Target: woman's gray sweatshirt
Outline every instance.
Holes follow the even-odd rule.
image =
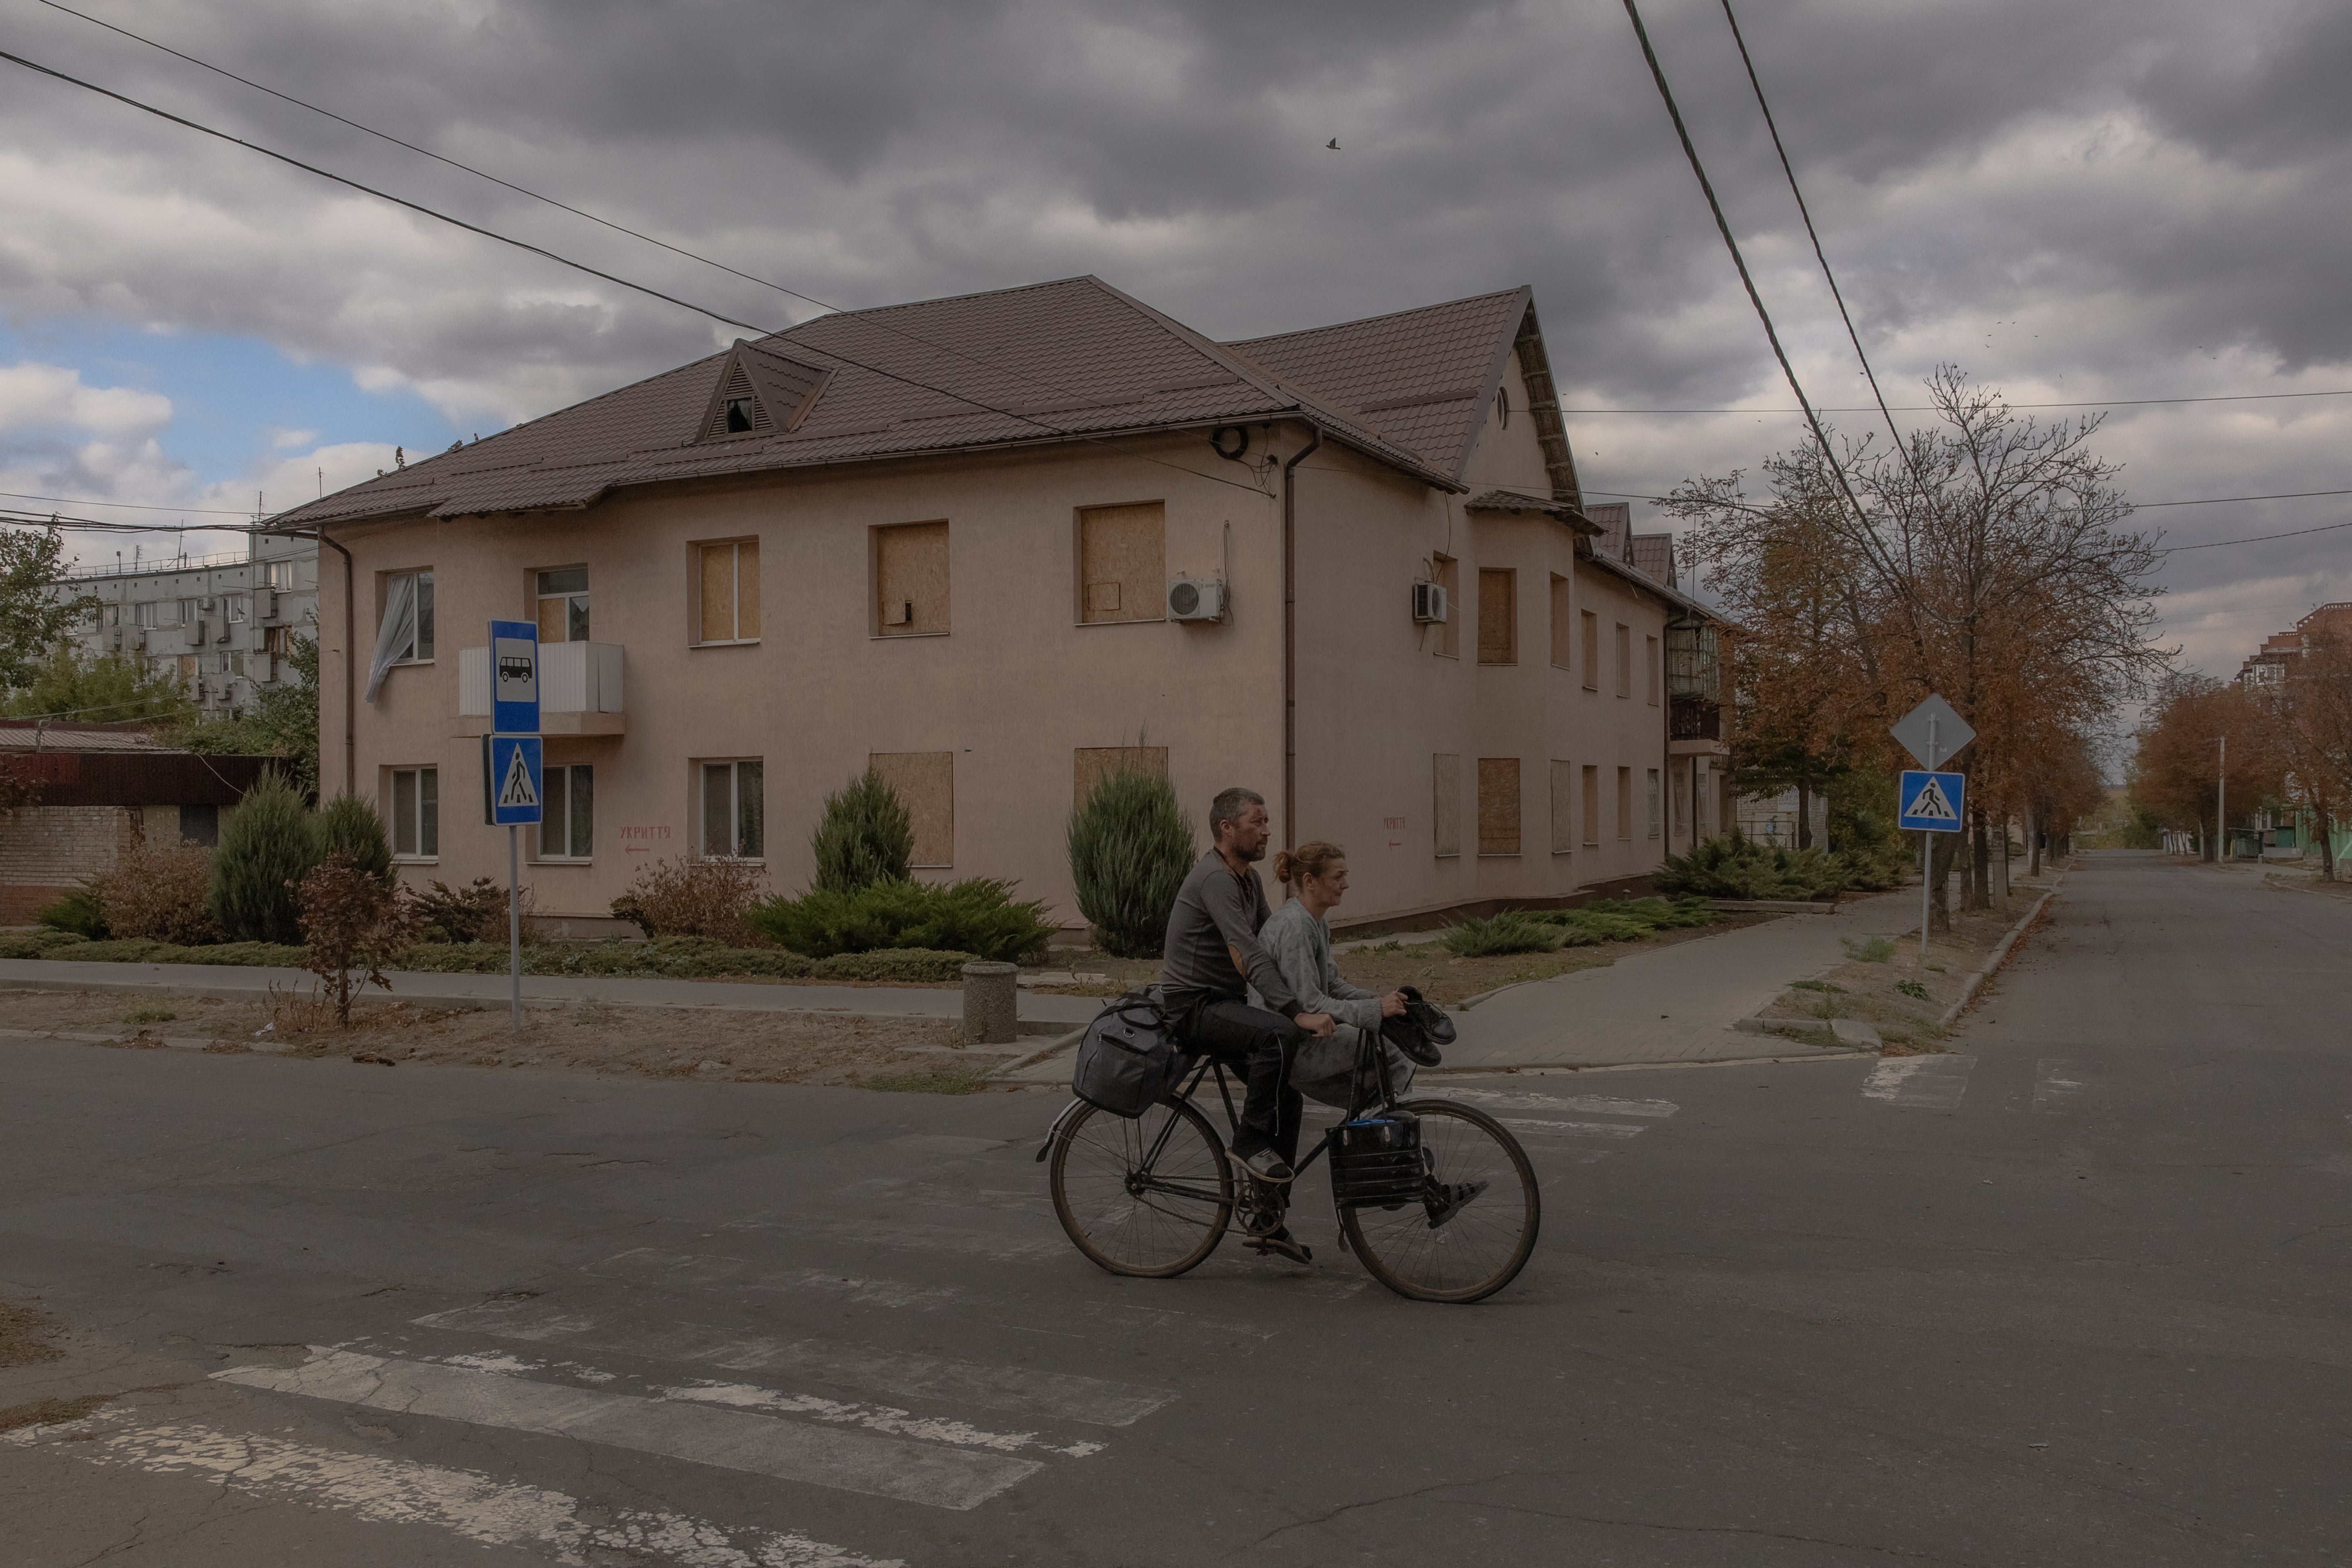
[[[1341,1023],[1368,1030],[1377,1030],[1381,1023],[1379,994],[1344,983],[1338,974],[1327,923],[1308,911],[1302,900],[1293,899],[1273,913],[1258,932],[1259,942],[1275,962],[1305,1009],[1327,1013]]]

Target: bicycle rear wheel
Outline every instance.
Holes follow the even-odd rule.
[[[1160,1278],[1178,1276],[1204,1260],[1223,1238],[1234,1207],[1233,1180],[1221,1141],[1207,1120],[1189,1103],[1159,1105],[1132,1121],[1087,1104],[1065,1128],[1052,1152],[1049,1181],[1055,1214],[1077,1248],[1097,1265],[1117,1275]]]
[[[1516,1139],[1495,1120],[1461,1103],[1428,1100],[1403,1101],[1397,1108],[1419,1117],[1422,1145],[1429,1170],[1425,1199],[1392,1207],[1342,1208],[1339,1221],[1350,1245],[1370,1273],[1388,1288],[1413,1300],[1454,1303],[1475,1302],[1500,1289],[1517,1275],[1533,1250],[1540,1221],[1540,1197],[1531,1164]]]

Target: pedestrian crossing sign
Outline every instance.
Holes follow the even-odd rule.
[[[539,736],[494,735],[489,737],[492,820],[495,825],[524,825],[540,823],[542,817],[543,745]]]
[[[1960,832],[1965,806],[1966,776],[1958,773],[1908,770],[1901,773],[1899,826],[1904,829],[1945,832]]]

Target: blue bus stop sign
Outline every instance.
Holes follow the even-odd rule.
[[[489,652],[492,685],[492,733],[508,735],[536,735],[541,730],[540,655],[537,626],[532,622],[493,620],[489,623]]]
[[[1965,774],[1906,769],[1902,773],[1899,787],[1899,826],[1904,829],[1957,833],[1961,830],[1965,809]]]
[[[541,823],[543,813],[543,742],[537,735],[494,735],[489,737],[492,820],[495,825],[517,826]]]

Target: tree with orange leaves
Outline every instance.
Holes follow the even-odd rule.
[[[2170,682],[2140,726],[2131,786],[2133,801],[2154,814],[2162,826],[2198,834],[2202,859],[2216,860],[2221,834],[2227,829],[2217,812],[2248,815],[2265,799],[2279,799],[2284,789],[2284,773],[2275,716],[2269,703],[2242,687],[2186,674]]]

